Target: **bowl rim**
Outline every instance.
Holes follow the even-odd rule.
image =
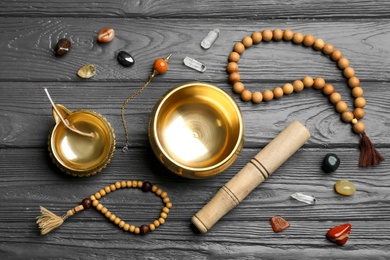
[[[244,123],[242,113],[236,101],[225,91],[219,87],[208,83],[202,82],[189,82],[172,88],[165,93],[160,99],[155,106],[154,113],[151,114],[152,118],[153,138],[155,143],[159,150],[170,162],[184,170],[193,172],[197,173],[202,172],[208,172],[219,168],[228,162],[240,151],[243,144],[244,138]],[[176,92],[186,88],[194,87],[195,86],[199,86],[204,87],[211,88],[222,94],[226,98],[227,98],[234,108],[238,119],[238,124],[239,130],[237,139],[233,148],[230,152],[224,159],[213,165],[205,167],[191,167],[178,162],[171,157],[163,148],[157,134],[157,124],[156,115],[158,115],[162,107],[166,100],[170,98]],[[218,174],[219,172],[215,173]]]

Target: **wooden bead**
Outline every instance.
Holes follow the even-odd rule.
[[[156,192],[158,188],[157,185],[153,185],[151,190],[152,192]]]
[[[337,92],[335,92],[331,94],[329,98],[331,103],[334,104],[336,104],[341,101],[341,95]]]
[[[135,234],[140,234],[140,228],[138,227],[136,227],[134,231]]]
[[[166,205],[167,208],[171,209],[172,207],[172,203],[171,202],[167,202]]]
[[[279,41],[283,39],[283,31],[280,29],[275,29],[273,32],[273,40],[275,41]]]
[[[329,84],[326,84],[323,89],[323,93],[328,96],[332,94],[334,92],[334,88],[333,85]]]
[[[130,180],[126,181],[126,184],[128,188],[131,188],[132,186],[132,182],[133,181]]]
[[[137,188],[142,188],[143,184],[143,182],[142,181],[138,181],[137,184]]]
[[[325,44],[323,40],[319,38],[315,40],[313,45],[313,49],[319,51],[321,51],[324,47]]]
[[[129,232],[134,233],[136,228],[134,225],[130,225],[129,230]]]
[[[293,88],[295,92],[299,92],[303,90],[304,89],[304,85],[302,81],[298,80],[296,80],[292,83],[293,87]]]
[[[347,58],[343,57],[341,58],[339,59],[341,60],[338,60],[337,64],[340,69],[344,69],[348,67],[349,65],[349,60]]]
[[[109,218],[109,220],[113,222],[116,218],[116,215],[115,214],[111,214]]]
[[[115,191],[117,189],[115,185],[113,184],[111,184],[110,187],[111,191]]]
[[[291,41],[293,38],[294,34],[292,30],[287,29],[287,30],[284,31],[283,36],[283,40],[287,41]]]
[[[360,87],[356,87],[352,89],[352,93],[351,91],[353,97],[357,98],[362,96],[363,94],[363,89]]]
[[[244,52],[245,48],[244,44],[242,42],[239,42],[235,43],[235,44],[233,49],[235,53],[236,51],[238,54],[242,54]]]
[[[155,193],[156,193],[156,195],[160,196],[162,193],[163,192],[162,189],[158,188]]]
[[[360,81],[359,78],[358,78],[354,76],[352,78],[351,76],[348,80],[348,83],[349,87],[354,88],[359,86],[360,85]]]
[[[156,228],[154,224],[150,224],[149,227],[150,231],[154,231]]]
[[[240,54],[234,51],[232,52],[231,52],[228,58],[228,60],[234,62],[238,62],[240,58]]]
[[[99,201],[98,200],[94,200],[93,202],[92,200],[92,204],[95,208],[96,207],[99,205]]]
[[[101,196],[99,192],[96,192],[95,195],[94,195],[97,200],[98,200],[102,197]]]
[[[84,198],[86,199],[83,199],[81,205],[82,205],[84,209],[90,208],[92,204],[92,200],[88,198]]]
[[[339,50],[334,50],[331,54],[331,59],[336,62],[340,60],[342,56],[342,52]]]
[[[271,41],[273,37],[273,32],[271,30],[267,29],[265,30],[263,30],[262,35],[263,42],[264,41]]]
[[[150,230],[149,225],[142,225],[140,228],[140,233],[141,235],[145,235],[145,234],[149,233]]]
[[[126,181],[121,181],[120,184],[121,184],[121,188],[126,188],[127,186],[127,185]]]
[[[106,193],[107,194],[111,192],[111,190],[109,186],[106,186],[104,189]]]
[[[101,213],[104,214],[108,212],[108,209],[105,207],[104,206],[101,210]]]
[[[304,87],[308,88],[313,86],[314,82],[313,78],[309,76],[305,76],[303,80]]]
[[[353,128],[354,132],[360,134],[358,133],[363,133],[365,130],[365,126],[363,122],[357,122],[357,123],[353,125]]]
[[[354,76],[355,72],[353,68],[349,67],[348,67],[344,69],[343,73],[344,77],[348,78],[348,79]]]
[[[263,98],[263,96],[261,92],[254,92],[252,96],[252,102],[257,103],[258,103],[262,102]]]
[[[313,87],[317,89],[322,89],[325,85],[326,84],[324,79],[319,77],[319,78],[314,79]]]
[[[308,34],[304,36],[303,40],[302,44],[303,42],[303,45],[309,47],[313,45],[315,40],[314,36],[310,34]]]
[[[121,229],[122,228],[124,227],[126,223],[122,220],[121,220],[118,225]]]
[[[90,198],[91,201],[95,201],[96,199],[97,198],[93,195],[91,195]]]
[[[160,226],[160,222],[158,220],[154,220],[153,225],[155,225],[155,227],[159,227]]]
[[[260,32],[256,31],[254,32],[253,32],[251,36],[254,44],[257,44],[261,42],[262,40],[262,34]]]
[[[354,124],[355,124],[359,121],[357,120],[359,119],[356,118],[352,119],[351,123]]]
[[[355,108],[353,112],[355,118],[358,119],[362,119],[364,117],[365,113],[363,109],[361,108]]]
[[[235,83],[239,81],[240,81],[240,75],[237,71],[235,72],[234,72],[230,74],[229,75],[229,81],[233,83]]]
[[[302,33],[298,32],[296,33],[294,33],[293,40],[292,38],[293,43],[297,44],[301,44],[303,41],[304,37]]]
[[[121,183],[119,182],[115,182],[115,184],[114,184],[117,189],[120,189],[121,187]]]
[[[229,62],[226,68],[226,70],[229,74],[230,73],[238,71],[238,64],[235,62]]]
[[[166,219],[168,215],[166,214],[168,213],[162,212],[160,213],[160,217],[164,218],[165,219]]]
[[[121,220],[119,217],[116,217],[114,221],[113,220],[114,224],[119,225],[119,224]]]
[[[275,87],[273,91],[274,97],[274,98],[278,99],[282,97],[284,93],[282,88],[280,87]]]
[[[97,210],[100,211],[102,210],[104,206],[103,205],[99,203],[96,207]]]
[[[357,108],[362,108],[366,105],[366,101],[363,97],[359,97],[357,98],[356,98],[354,102],[354,106]]]
[[[241,99],[246,102],[251,100],[252,99],[252,95],[251,91],[247,90],[243,90],[241,94]]]
[[[242,40],[242,44],[247,48],[251,47],[253,45],[253,41],[251,37],[249,36],[245,36]]]
[[[101,189],[99,192],[102,197],[106,195],[106,193],[104,189]]]
[[[158,219],[158,222],[162,225],[165,223],[165,219],[161,217]]]
[[[326,55],[327,55],[331,54],[334,50],[334,46],[332,44],[328,43],[326,44],[325,44],[322,50],[322,52]]]
[[[124,232],[125,231],[129,231],[130,225],[126,223],[123,227]]]
[[[244,88],[244,84],[241,82],[235,82],[233,86],[233,90],[234,92],[239,94],[243,92]]]
[[[346,111],[342,113],[341,117],[343,121],[347,123],[351,122],[354,118],[354,114],[350,111]]]
[[[284,84],[282,88],[285,95],[289,95],[289,94],[293,93],[294,89],[293,85],[289,83],[285,83],[287,84]]]
[[[163,199],[163,202],[166,203],[170,202],[170,198],[168,197],[167,197]]]
[[[274,95],[272,91],[267,89],[267,90],[264,91],[263,96],[263,100],[266,101],[271,101],[274,97]]]
[[[162,199],[163,199],[168,196],[167,192],[163,191],[160,196]]]
[[[113,214],[109,211],[108,211],[104,214],[106,218],[111,218],[109,217]]]
[[[342,101],[339,101],[338,104],[337,102],[335,107],[337,112],[342,113],[346,111],[347,111],[348,106],[347,106],[346,102]]]
[[[164,212],[168,214],[170,212],[169,208],[165,207],[162,209],[162,212]]]

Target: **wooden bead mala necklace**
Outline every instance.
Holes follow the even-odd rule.
[[[374,147],[370,140],[365,133],[365,127],[364,122],[358,121],[364,117],[364,112],[363,108],[366,104],[366,100],[362,97],[363,93],[363,89],[359,86],[360,81],[355,75],[354,69],[350,67],[348,59],[343,57],[341,50],[334,50],[334,45],[327,43],[325,44],[323,40],[319,38],[315,39],[313,35],[309,34],[305,35],[299,32],[295,33],[290,30],[283,31],[279,29],[272,31],[267,29],[260,32],[256,31],[249,36],[245,36],[241,42],[236,42],[228,58],[229,62],[226,69],[229,74],[229,80],[233,85],[233,91],[241,95],[242,101],[248,101],[252,100],[253,103],[259,103],[263,101],[270,101],[275,98],[280,98],[284,95],[288,95],[294,92],[299,92],[306,88],[314,87],[316,89],[322,90],[324,94],[328,96],[331,103],[334,104],[337,112],[341,113],[341,119],[345,122],[352,124],[354,132],[361,135],[360,150],[361,150],[359,166],[366,167],[379,164],[384,159]],[[302,80],[295,80],[292,84],[288,83],[284,84],[283,87],[276,87],[272,90],[267,89],[263,93],[259,92],[252,92],[244,88],[244,84],[240,80],[240,76],[237,63],[245,49],[250,47],[263,41],[267,42],[271,40],[278,41],[282,40],[291,41],[295,44],[302,44],[307,47],[311,47],[317,51],[322,51],[323,54],[330,56],[331,60],[337,63],[337,65],[343,72],[344,77],[348,79],[348,84],[352,91],[352,95],[355,99],[353,105],[355,106],[353,111],[348,110],[347,104],[342,99],[340,93],[336,92],[331,84],[327,84],[323,78],[312,78],[307,76]]]
[[[79,212],[92,206],[102,213],[105,217],[125,231],[131,232],[131,233],[144,235],[164,224],[172,205],[167,193],[155,185],[154,185],[149,182],[145,182],[133,180],[126,181],[116,182],[115,183],[107,186],[89,197],[84,199],[81,204],[68,211],[64,216],[58,216],[41,206],[41,211],[42,215],[38,217],[36,222],[41,230],[41,234],[44,235],[58,227],[69,217]],[[150,191],[161,197],[162,200],[165,205],[162,209],[158,219],[154,220],[150,225],[145,224],[138,227],[129,224],[122,220],[114,214],[109,211],[105,206],[99,202],[99,199],[110,193],[122,188],[139,188],[146,192]]]

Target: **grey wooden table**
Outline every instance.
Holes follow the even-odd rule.
[[[0,1],[0,259],[310,259],[390,259],[390,176],[389,172],[390,142],[389,126],[390,112],[390,2],[386,0],[322,1],[124,1]],[[378,166],[366,169],[358,168],[359,138],[352,131],[350,125],[343,123],[326,97],[317,90],[309,89],[268,103],[256,104],[242,102],[232,91],[225,70],[228,55],[235,43],[254,31],[275,28],[287,29],[312,35],[332,44],[348,58],[361,82],[367,102],[365,122],[369,136],[386,160]],[[235,163],[222,174],[206,180],[184,179],[170,172],[159,163],[150,149],[147,133],[147,126],[151,110],[160,96],[172,87],[190,81],[202,81],[214,84],[232,94],[243,112],[246,130],[244,148]],[[97,211],[90,209],[68,219],[64,225],[45,236],[40,235],[34,219],[39,215],[39,204],[58,214],[63,214],[86,197],[114,181],[127,180],[149,180],[167,191],[174,205],[165,224],[149,235],[138,236],[124,232],[108,221]],[[113,126],[117,137],[117,149],[111,164],[98,175],[87,178],[74,178],[63,173],[51,162],[47,149],[47,137],[54,123],[49,102],[43,90],[48,87],[53,98],[71,110],[92,109],[104,115]],[[190,222],[192,216],[262,148],[293,120],[299,120],[310,130],[312,137],[297,153],[206,234],[199,234]],[[262,91],[306,76],[323,77],[339,91],[348,104],[352,106],[350,90],[340,71],[329,58],[311,49],[286,42],[270,42],[257,45],[246,51],[239,63],[241,76],[248,89]],[[129,223],[140,225],[156,219],[162,205],[158,199],[140,192],[130,190],[111,194],[105,198],[106,206]],[[125,140],[119,110],[126,97],[142,86],[151,71],[153,61],[172,52],[169,71],[155,79],[145,91],[130,102],[126,111],[131,145],[129,153],[121,153]],[[352,232],[349,241],[342,248],[324,238],[328,229],[344,223],[352,223]],[[342,162],[337,172],[328,175],[321,170],[321,160],[329,152],[338,154]],[[355,183],[358,192],[350,197],[343,197],[334,192],[333,185],[339,179],[347,179]],[[74,43],[71,52],[62,58],[53,55],[53,46],[64,36]],[[273,233],[268,218],[279,214],[289,221],[292,227],[280,233]],[[114,27],[116,34],[114,41],[104,45],[96,42],[96,33],[104,26]],[[221,35],[210,50],[200,48],[201,39],[213,28],[219,28]],[[87,80],[78,78],[76,71],[87,62],[97,65],[97,76]],[[201,74],[184,66],[183,59],[187,55],[206,63],[207,71]],[[134,56],[136,63],[132,68],[123,68],[116,60],[116,53],[123,49]],[[314,195],[318,200],[316,205],[309,206],[291,199],[290,194],[302,192]]]

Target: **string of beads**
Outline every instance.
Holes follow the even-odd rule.
[[[378,153],[365,133],[365,124],[359,120],[363,118],[365,114],[363,109],[366,105],[366,101],[363,97],[363,90],[360,86],[360,82],[359,78],[355,76],[355,71],[350,65],[348,59],[344,57],[341,51],[334,48],[332,44],[326,43],[320,38],[315,39],[313,35],[309,34],[305,35],[299,32],[295,32],[288,30],[283,31],[280,29],[271,30],[267,29],[260,32],[256,31],[249,36],[245,36],[240,42],[236,42],[231,53],[228,55],[228,63],[226,69],[229,74],[229,80],[233,85],[233,91],[241,95],[242,101],[251,101],[254,103],[259,103],[263,101],[270,101],[295,92],[299,92],[306,88],[313,87],[322,91],[325,95],[329,97],[330,102],[335,106],[336,111],[340,113],[343,121],[352,124],[354,132],[362,137],[360,144],[361,156],[360,154],[359,166],[366,167],[378,164],[385,159]],[[237,63],[240,59],[243,52],[254,44],[258,44],[263,41],[266,42],[272,41],[291,41],[295,44],[301,44],[307,47],[311,47],[315,50],[321,52],[325,55],[329,56],[331,60],[337,63],[338,68],[342,70],[344,77],[348,79],[348,85],[351,89],[351,95],[355,98],[353,104],[355,109],[349,110],[346,102],[342,100],[340,93],[336,92],[334,88],[331,84],[327,84],[323,78],[319,77],[314,79],[308,75],[301,80],[296,80],[292,83],[287,83],[280,87],[275,87],[273,90],[267,89],[262,92],[257,91],[253,93],[245,88],[241,80]]]

